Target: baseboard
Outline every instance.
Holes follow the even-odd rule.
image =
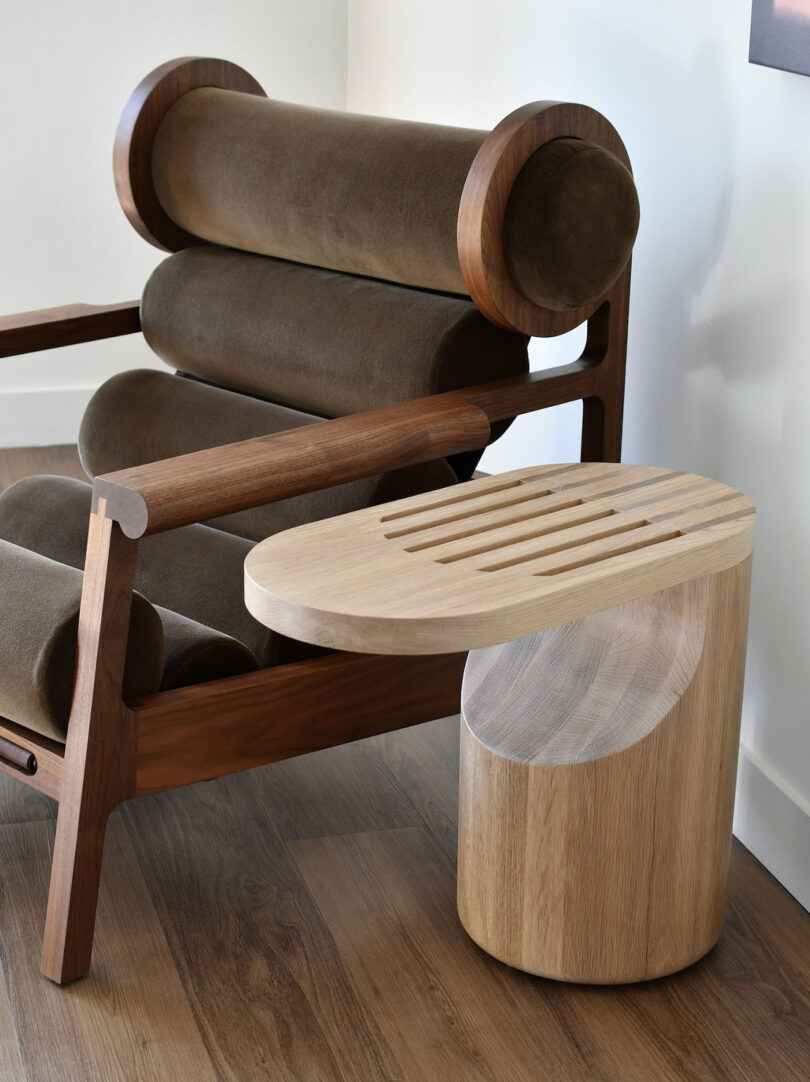
[[[810,910],[810,805],[804,797],[790,786],[775,770],[751,749],[742,744],[740,751],[734,825],[734,834],[805,908]]]
[[[76,442],[82,416],[96,387],[69,387],[26,390],[0,390],[0,447],[44,446]]]

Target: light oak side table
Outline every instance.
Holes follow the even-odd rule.
[[[746,641],[754,507],[741,493],[703,477],[659,468],[599,463],[546,466],[495,476],[292,529],[257,545],[246,560],[244,596],[254,617],[286,635],[336,649],[389,654],[426,654],[470,649],[462,693],[458,906],[463,926],[483,949],[513,966],[554,979],[615,984],[661,976],[689,965],[715,945],[724,920]]]

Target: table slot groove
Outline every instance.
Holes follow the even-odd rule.
[[[686,484],[677,477],[662,482],[654,495],[646,494],[637,499],[632,499],[632,493],[627,493],[625,499],[621,500],[621,507],[627,511],[669,501],[683,501],[685,497],[690,497],[689,506],[701,505],[694,502],[701,492],[716,493],[717,485],[713,482],[702,478],[696,483]],[[717,499],[717,495],[710,495],[709,500],[703,502],[710,502]],[[731,497],[723,496],[723,500]]]
[[[715,494],[701,502],[691,502],[688,507],[676,506],[657,513],[647,514],[651,522],[658,522],[677,517],[686,513],[705,512],[710,514],[721,505],[731,502],[732,504],[738,499],[734,494],[723,494],[719,496]]]
[[[427,522],[397,530],[384,534],[385,539],[389,540],[429,530],[433,528],[470,518],[497,510],[503,509],[525,503],[543,499],[555,494],[549,488],[541,491],[504,500],[500,502],[463,511]],[[557,509],[556,505],[553,509]]]
[[[667,473],[629,483],[625,485],[609,489],[600,490],[594,493],[594,498],[605,498],[623,494],[647,487],[652,487],[677,478],[683,476],[683,471],[672,471]],[[565,488],[575,487],[573,484]]]
[[[528,553],[478,568],[481,571],[491,572],[517,566],[523,563],[534,561],[569,550],[583,547],[592,543],[637,530],[650,525],[647,520],[635,520],[630,522],[622,522],[610,528],[579,535],[565,542],[545,546]],[[594,520],[607,517],[607,513],[594,516]],[[611,516],[617,513],[612,511]]]
[[[398,512],[382,515],[379,521],[383,523],[422,514],[449,506],[481,499],[496,493],[519,487],[521,483],[520,479],[486,487],[486,491],[468,492],[448,498],[437,500],[428,504],[421,504]]]
[[[651,538],[640,539],[635,542],[601,553],[596,553],[582,559],[544,571],[533,572],[534,576],[541,576],[545,577],[559,575],[583,567],[603,562],[619,556],[653,546],[684,536],[683,530],[675,530]]]
[[[529,532],[525,532],[470,549],[435,558],[437,563],[446,564],[496,551],[555,533],[559,533],[591,523],[618,514],[613,508],[604,510],[593,511],[576,519],[569,520]],[[538,558],[535,550],[530,556],[523,555],[513,561],[508,561],[509,565],[525,560]]]
[[[547,517],[561,511],[584,505],[584,500],[576,498],[533,510],[527,513],[501,518],[492,522],[458,531],[436,538],[406,547],[407,553],[416,552],[501,529],[523,522],[528,522]],[[572,522],[559,523],[537,532],[523,534],[518,540],[534,537],[568,528],[612,512],[600,512]],[[504,541],[495,541],[473,551],[477,553],[500,547],[500,545],[514,543],[512,539]],[[437,562],[449,562],[453,559],[458,559],[474,553],[464,554],[441,559]]]
[[[691,533],[714,526],[727,523],[742,518],[752,515],[750,508],[744,508],[737,511],[692,525],[685,526],[681,532],[686,533]]]

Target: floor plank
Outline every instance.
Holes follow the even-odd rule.
[[[55,820],[58,809],[57,802],[4,772],[0,772],[0,826],[42,820]]]
[[[441,839],[447,850],[455,858],[457,848],[459,741],[459,715],[376,737],[375,745],[386,764],[435,836]]]
[[[0,1079],[4,1082],[23,1082],[24,1077],[19,1047],[4,977],[0,972]]]
[[[44,920],[53,831],[49,821],[0,827],[3,861],[0,957],[26,1078],[34,1082],[134,1082],[137,1078],[164,1082],[214,1082],[216,1077],[194,1020],[119,816],[114,814],[108,830],[93,965],[93,977],[60,989],[39,974],[39,955]]]
[[[199,1026],[220,1077],[235,1082],[256,1079],[386,1080],[403,1078],[396,1059],[340,959],[334,943],[274,827],[272,807],[254,798],[252,779],[246,774],[134,801],[125,808],[127,824]],[[266,770],[284,770],[285,763]]]
[[[567,1043],[556,1018],[548,1010],[537,1015],[528,1032],[515,1033],[515,1003],[505,994],[489,960],[466,936],[455,917],[454,867],[423,826],[396,830],[289,842],[289,847],[337,943],[344,962],[356,978],[409,1079],[509,1080],[587,1077],[587,1062],[576,1047]]]
[[[264,808],[279,838],[300,838],[385,829],[392,827],[422,824],[422,819],[409,792],[393,774],[376,744],[369,740],[362,740],[249,772],[241,784],[250,789],[253,799]]]

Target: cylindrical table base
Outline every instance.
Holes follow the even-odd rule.
[[[750,558],[734,567],[519,641],[470,653],[462,698],[458,903],[462,923],[479,946],[511,966],[554,979],[591,983],[623,983],[653,978],[681,969],[705,954],[717,942],[724,920],[745,654]]]

